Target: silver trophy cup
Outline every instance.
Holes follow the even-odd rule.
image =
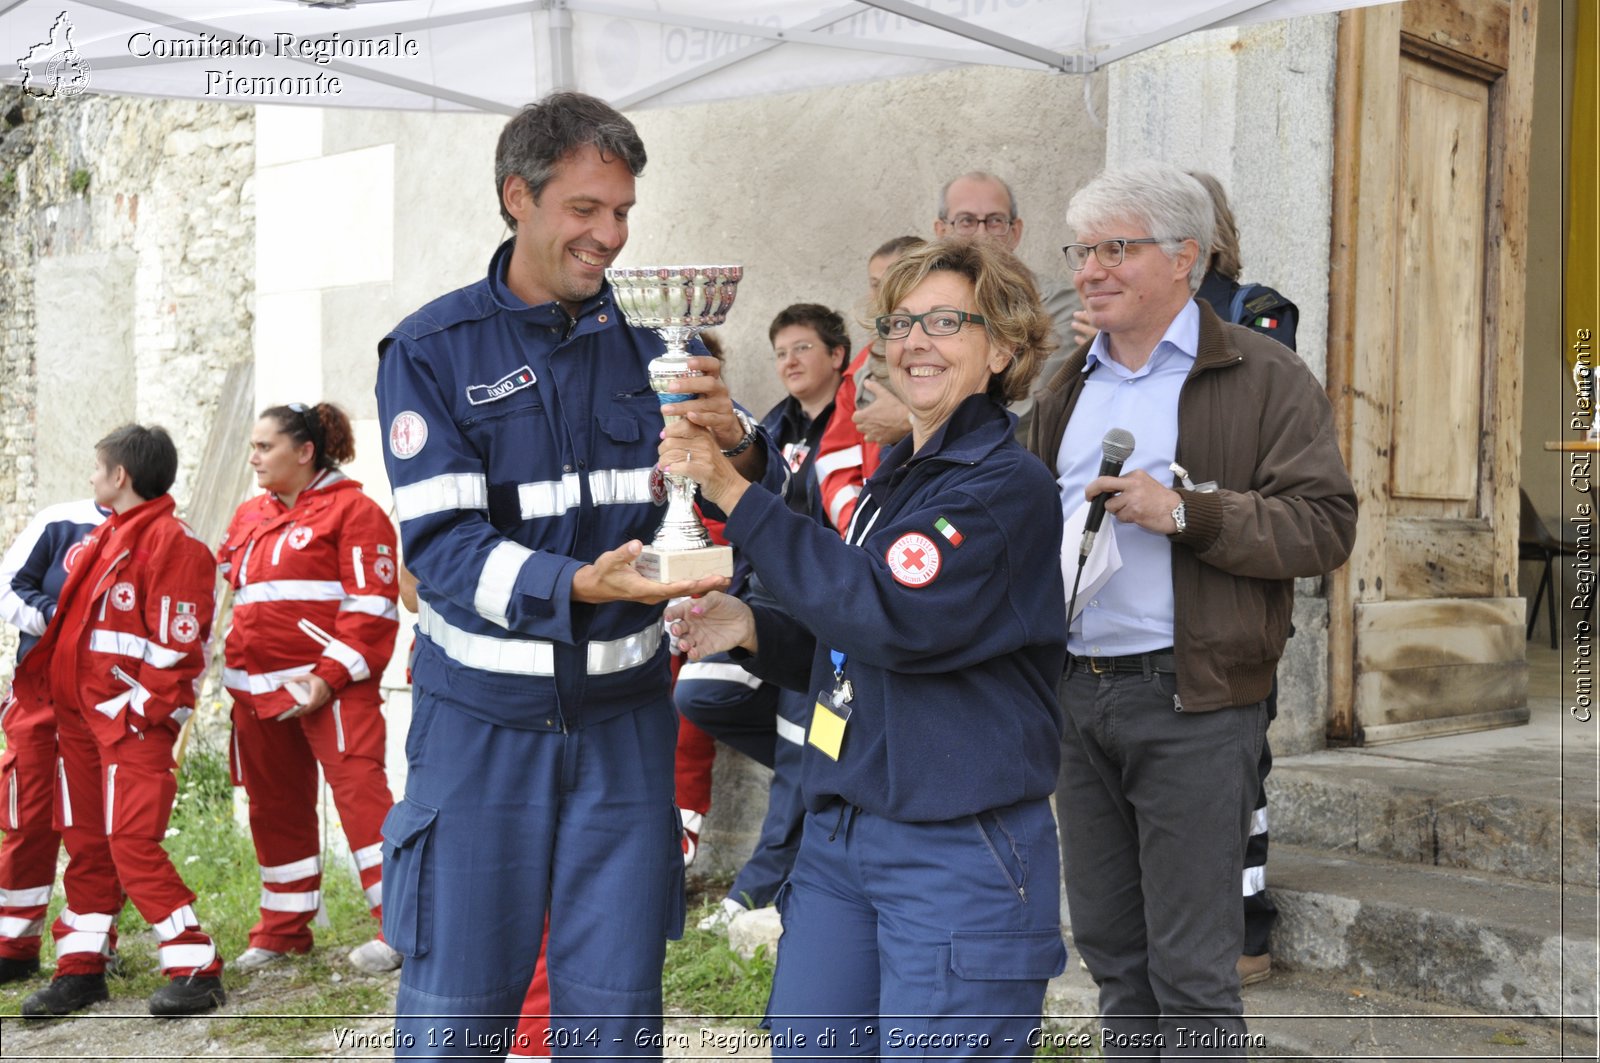
[[[703,374],[688,365],[687,343],[701,330],[721,324],[733,303],[743,267],[726,265],[613,268],[605,270],[618,306],[630,325],[655,331],[667,344],[667,352],[648,363],[649,380],[664,406],[663,417],[668,424],[678,419],[667,411],[672,403],[693,397],[668,391],[671,380]],[[635,568],[648,578],[663,583],[712,575],[732,576],[732,548],[714,545],[693,508],[694,483],[683,475],[666,474],[667,512],[653,542],[642,553]]]

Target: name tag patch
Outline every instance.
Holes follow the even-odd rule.
[[[493,384],[487,385],[471,385],[466,388],[466,396],[470,404],[480,405],[500,400],[515,392],[532,386],[536,381],[535,375],[528,366],[524,365]]]

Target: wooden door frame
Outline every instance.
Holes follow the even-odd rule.
[[[1359,307],[1392,306],[1394,277],[1383,236],[1395,228],[1396,102],[1399,57],[1402,50],[1491,80],[1490,119],[1504,134],[1493,137],[1488,170],[1484,290],[1486,366],[1482,400],[1485,420],[1498,428],[1480,443],[1481,512],[1491,524],[1495,540],[1492,583],[1497,595],[1517,595],[1517,495],[1504,478],[1519,476],[1528,178],[1537,0],[1410,0],[1406,3],[1342,12],[1337,36],[1327,378],[1340,444],[1355,484],[1362,513],[1353,557],[1329,579],[1328,741],[1335,745],[1360,740],[1355,713],[1355,604],[1368,593],[1363,573],[1380,573],[1387,548],[1385,473],[1377,466],[1387,452],[1388,440],[1356,436],[1375,421],[1385,425],[1395,396],[1363,390],[1360,382],[1388,379],[1387,374],[1358,373],[1358,366],[1392,366],[1395,356],[1393,328],[1376,313],[1358,314]],[[1375,409],[1383,416],[1358,418],[1357,409]]]

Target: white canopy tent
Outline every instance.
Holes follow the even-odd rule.
[[[977,63],[1079,75],[1193,31],[1363,6],[1375,0],[737,0],[143,0],[0,0],[0,79],[40,97],[78,91],[250,103],[507,113],[550,90],[570,87],[605,98],[620,108],[664,107],[889,78]]]

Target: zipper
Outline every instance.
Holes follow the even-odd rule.
[[[115,762],[107,766],[107,772],[104,813],[105,817],[105,831],[108,838],[112,833],[113,816],[115,792],[115,779],[118,766]]]
[[[345,753],[345,735],[342,723],[341,704],[340,699],[334,699],[332,708],[336,737],[336,747],[339,753]]]
[[[57,757],[58,790],[60,795],[63,827],[74,827],[74,821],[67,777],[64,764],[64,758]]]
[[[164,595],[161,600],[161,608],[159,626],[159,641],[164,645],[169,644],[169,622],[171,603],[171,595]]]
[[[352,563],[357,589],[365,589],[366,583],[363,568],[363,561],[362,548],[354,545],[351,550],[352,558]]]

